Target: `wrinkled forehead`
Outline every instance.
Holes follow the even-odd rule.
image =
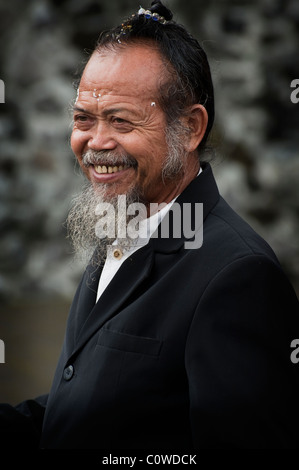
[[[166,72],[162,57],[157,49],[144,44],[142,45],[129,45],[119,48],[112,49],[104,48],[94,52],[88,62],[83,72],[79,87],[80,91],[86,91],[93,92],[99,89],[108,91],[112,89],[117,92],[136,95],[142,93],[157,94],[158,87]]]

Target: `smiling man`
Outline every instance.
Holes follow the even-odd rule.
[[[203,162],[203,153],[214,119],[213,85],[206,56],[199,44],[183,27],[175,23],[169,10],[156,0],[149,10],[141,9],[121,25],[102,35],[82,74],[74,107],[74,124],[71,139],[72,148],[86,177],[87,186],[75,201],[68,218],[69,230],[77,250],[93,250],[93,255],[82,278],[71,307],[62,351],[49,395],[21,403],[17,408],[2,405],[0,422],[6,443],[52,449],[163,449],[183,450],[211,448],[298,448],[298,413],[299,369],[290,360],[291,342],[299,333],[299,302],[272,249],[227,204],[220,196],[209,164]],[[100,217],[99,204],[116,206],[124,196],[127,208],[141,202],[145,210],[139,221],[145,228],[142,240],[99,237],[96,228]],[[203,245],[186,249],[186,242],[192,238],[180,230],[182,221],[177,215],[190,214],[190,226],[196,225],[198,206],[202,204]],[[128,226],[129,219],[124,218],[118,225]],[[153,214],[150,209],[153,203],[157,209]]]
[[[169,202],[180,193],[195,177],[199,170],[199,160],[196,150],[206,130],[208,118],[206,109],[200,104],[193,104],[188,111],[188,115],[183,120],[190,131],[180,163],[178,174],[164,180],[162,170],[167,161],[168,149],[166,135],[167,122],[165,114],[159,103],[159,80],[166,83],[171,80],[170,73],[166,70],[161,53],[152,41],[133,41],[125,46],[117,45],[114,51],[104,47],[94,52],[85,69],[80,84],[74,114],[74,128],[71,140],[72,148],[88,178],[96,185],[104,183],[107,197],[117,194],[126,194],[130,188],[137,188],[141,198],[146,202]]]
[[[200,165],[197,149],[206,132],[209,118],[206,109],[201,103],[192,103],[184,108],[184,115],[168,120],[163,107],[167,88],[171,88],[175,71],[169,64],[165,64],[165,58],[153,39],[133,39],[124,43],[118,41],[98,46],[87,63],[79,85],[74,111],[74,125],[71,141],[72,148],[83,171],[91,183],[77,200],[68,218],[69,230],[77,251],[88,246],[93,250],[98,244],[98,236],[94,229],[96,209],[101,202],[110,202],[116,209],[119,195],[126,195],[126,208],[137,202],[144,204],[146,215],[152,215],[151,207],[156,203],[160,205],[170,203],[184,190],[200,171]],[[113,241],[107,239],[97,248],[102,260],[106,256],[106,246]],[[134,242],[118,238],[118,247],[127,247]]]

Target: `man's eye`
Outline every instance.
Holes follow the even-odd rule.
[[[118,132],[131,132],[133,128],[133,124],[125,119],[117,117],[112,117],[111,119],[111,123],[115,128]]]
[[[74,116],[74,121],[76,122],[80,121],[78,122],[83,122],[87,121],[88,117],[84,115],[78,115]]]
[[[112,121],[117,124],[122,124],[128,122],[124,120],[124,119],[116,117],[114,117],[113,116]]]

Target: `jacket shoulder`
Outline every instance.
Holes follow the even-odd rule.
[[[204,227],[204,243],[209,244],[214,247],[217,245],[218,249],[230,255],[235,259],[245,256],[252,255],[262,255],[268,258],[278,265],[278,260],[273,250],[265,240],[240,216],[236,213],[221,196],[218,202],[212,210],[206,220]]]

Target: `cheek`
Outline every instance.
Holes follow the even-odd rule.
[[[76,135],[75,131],[74,130],[71,136],[70,141],[71,148],[73,152],[76,157],[79,164],[83,172],[88,178],[89,180],[89,175],[88,170],[82,163],[82,156],[84,145],[81,140]]]
[[[79,160],[81,153],[82,155],[83,144],[82,140],[77,134],[76,130],[73,130],[72,134],[71,135],[70,142],[72,150]]]
[[[71,147],[72,151],[76,154],[76,139],[74,135],[74,130],[71,135],[70,142]]]
[[[85,167],[82,163],[82,162],[81,158],[78,158],[77,156],[77,160],[79,164],[83,174],[88,178],[86,179],[90,179],[89,171],[88,168]]]

